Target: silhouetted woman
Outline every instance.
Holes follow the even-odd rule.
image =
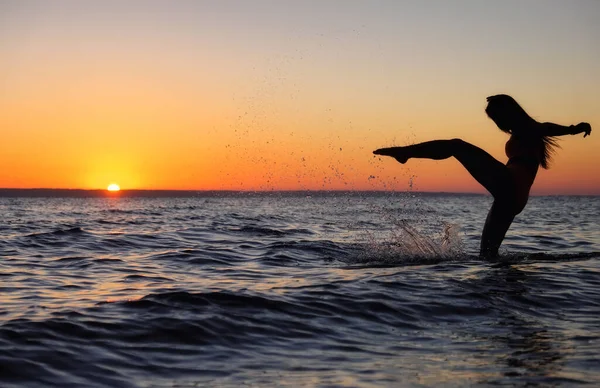
[[[515,216],[521,212],[527,203],[530,189],[534,181],[539,166],[548,169],[551,156],[557,144],[553,137],[583,133],[585,137],[591,134],[591,126],[587,123],[581,123],[567,127],[551,123],[541,123],[530,117],[513,98],[507,95],[496,95],[487,98],[488,103],[486,113],[500,129],[511,135],[504,148],[509,161],[504,165],[483,150],[460,139],[430,141],[403,147],[384,148],[376,150],[374,154],[394,157],[399,163],[405,163],[409,158],[445,159],[454,156],[480,184],[492,194],[494,201],[486,220],[481,239],[480,256],[487,257],[496,257],[503,239]]]

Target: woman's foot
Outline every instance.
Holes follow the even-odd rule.
[[[409,158],[406,154],[405,149],[405,147],[392,147],[388,148],[384,148],[378,149],[372,152],[376,155],[379,155],[390,156],[394,158],[399,162],[402,164],[406,163]]]

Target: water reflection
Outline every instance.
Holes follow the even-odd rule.
[[[514,377],[518,377],[521,382],[546,384],[551,380],[560,375],[563,368],[563,361],[569,350],[565,345],[565,339],[561,333],[550,330],[540,323],[534,320],[526,320],[514,315],[497,323],[508,333],[492,339],[508,350],[505,354],[498,356],[496,362],[501,368],[504,377],[509,380]]]
[[[512,265],[493,269],[484,276],[473,280],[486,294],[496,309],[499,317],[492,331],[478,334],[486,341],[491,343],[491,351],[494,355],[493,362],[497,365],[500,376],[482,382],[490,384],[514,384],[516,380],[521,385],[553,385],[564,381],[562,377],[565,357],[571,352],[564,334],[552,328],[544,322],[545,308],[551,306],[544,299],[544,293],[540,292],[542,287],[534,272],[529,272],[527,268]]]

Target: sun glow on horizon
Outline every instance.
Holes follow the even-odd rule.
[[[117,184],[113,183],[109,185],[108,184],[107,190],[111,192],[116,192],[120,191],[120,186]]]

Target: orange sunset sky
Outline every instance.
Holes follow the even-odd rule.
[[[592,136],[565,136],[551,170],[540,170],[533,194],[600,194],[600,0],[418,1],[354,1],[350,0],[246,1],[128,1],[0,0],[0,188],[105,188],[113,181],[125,189],[274,190],[320,189],[373,190],[408,190],[433,191],[484,192],[456,161],[412,160],[405,165],[371,155],[373,149],[434,139],[459,137],[483,148],[505,163],[504,143],[507,139],[484,114],[487,95],[509,93],[537,120],[570,125],[584,120],[592,124]]]

